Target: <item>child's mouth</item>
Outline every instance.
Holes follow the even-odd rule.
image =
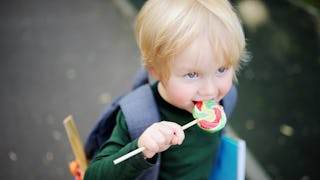
[[[192,101],[194,106],[200,101]]]

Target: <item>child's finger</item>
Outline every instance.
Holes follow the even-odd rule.
[[[157,151],[158,151],[159,147],[159,144],[161,144],[161,142],[165,142],[164,138],[162,134],[158,129],[157,125],[153,125],[147,129],[143,134],[141,139],[143,142],[142,146],[143,146],[150,150]]]
[[[146,130],[141,136],[138,141],[138,146],[141,147],[145,147],[144,153],[145,157],[150,158],[157,152],[161,152],[169,148],[171,145],[180,144],[183,142],[185,136],[182,127],[176,123],[172,122],[165,121],[161,121],[161,122],[153,124],[153,125],[146,129]]]
[[[150,158],[154,156],[154,154],[158,152],[160,148],[158,142],[157,137],[162,135],[161,134],[158,130],[155,130],[155,127],[149,127],[140,137],[138,141],[138,147],[143,147],[147,148],[143,151],[143,153],[146,158]]]
[[[170,128],[171,132],[172,132],[171,137],[171,144],[173,145],[177,144],[181,144],[183,141],[185,137],[184,131],[183,131],[182,127],[178,124],[173,122],[163,121],[161,122],[164,124],[169,128]]]
[[[171,145],[171,142],[174,135],[175,134],[174,129],[167,125],[165,124],[167,123],[160,122],[158,126],[159,130],[163,136],[165,141],[166,142],[162,142],[167,145]]]
[[[173,133],[171,129],[164,125],[160,123],[156,123],[151,126],[142,134],[141,138],[140,138],[143,143],[141,145],[153,151],[159,151],[159,149],[163,149],[163,146],[167,146],[170,145],[170,144],[172,137],[171,137]]]

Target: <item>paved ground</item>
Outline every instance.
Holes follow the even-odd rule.
[[[115,97],[129,88],[132,76],[139,65],[139,57],[131,26],[110,1],[100,0],[72,0],[66,1],[62,0],[54,1],[46,0],[38,1],[34,0],[26,1],[1,1],[0,6],[0,56],[1,62],[0,69],[0,106],[1,122],[0,139],[1,143],[0,150],[0,179],[13,180],[23,179],[27,180],[42,179],[72,179],[69,173],[67,164],[73,157],[62,122],[67,115],[73,114],[81,135],[84,138],[110,98]]]

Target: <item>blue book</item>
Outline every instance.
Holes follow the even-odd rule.
[[[210,177],[210,180],[244,180],[245,178],[245,169],[246,149],[246,145],[245,141],[241,139],[237,139],[233,138],[223,135],[222,138],[220,149],[219,148],[218,154],[212,173]]]

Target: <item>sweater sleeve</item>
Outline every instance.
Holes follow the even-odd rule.
[[[116,124],[112,133],[109,139],[104,143],[100,149],[100,151],[91,162],[88,167],[85,173],[84,180],[92,180],[115,179],[133,179],[139,175],[142,171],[154,165],[144,159],[141,153],[126,160],[116,165],[113,164],[113,160],[118,158],[137,148],[137,140],[130,141],[129,134],[123,113],[120,111],[117,116]]]

